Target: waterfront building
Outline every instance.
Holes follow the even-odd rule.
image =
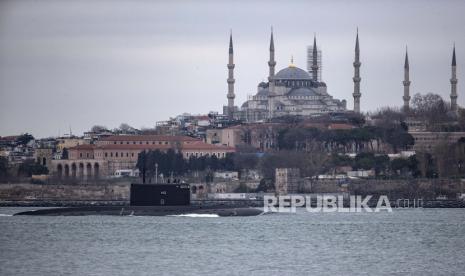
[[[422,151],[431,152],[434,148],[442,143],[450,145],[450,144],[457,143],[461,138],[465,138],[465,132],[438,132],[416,131],[409,131],[409,134],[413,137],[415,142],[411,150],[418,151]]]
[[[275,173],[275,191],[276,195],[285,195],[299,192],[300,174],[300,170],[297,168],[276,168]]]
[[[191,137],[183,136],[145,135],[116,135],[103,138],[94,144],[82,144],[68,149],[69,154],[68,159],[56,160],[52,160],[50,171],[57,176],[87,178],[113,175],[117,170],[130,169],[135,169],[138,158],[138,154],[143,151],[154,150],[166,151],[172,149],[183,154],[184,158],[208,156],[215,156],[219,158],[225,158],[226,154],[235,151],[234,147],[208,144],[200,140]]]

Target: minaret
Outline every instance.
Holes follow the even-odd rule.
[[[314,82],[317,82],[318,80],[318,70],[319,68],[317,62],[317,55],[318,55],[317,51],[316,38],[316,34],[314,37],[313,52],[312,69],[312,78]]]
[[[360,58],[359,42],[358,33],[358,28],[357,31],[356,41],[355,50],[355,59],[353,64],[354,68],[354,75],[353,79],[354,83],[354,91],[353,95],[354,99],[354,112],[359,113],[360,113],[360,99],[361,95],[360,90],[360,80],[361,82],[360,73],[360,65],[361,67]]]
[[[455,47],[455,43],[453,49],[452,62],[451,66],[452,68],[452,72],[450,81],[451,85],[451,96],[450,94],[451,102],[451,111],[456,112],[457,112],[457,96],[458,98],[457,91],[457,81],[458,81],[456,77],[456,62]]]
[[[409,102],[411,98],[409,89],[410,87],[409,72],[409,68],[408,53],[406,48],[405,60],[404,67],[404,79],[403,83],[404,89],[404,94],[403,99],[404,103],[403,108],[404,112],[408,112],[409,110]]]
[[[268,91],[269,89],[268,104],[269,119],[273,118],[274,104],[274,84],[274,80],[273,80],[275,73],[275,64],[276,66],[275,57],[274,39],[273,36],[273,29],[271,29],[271,34],[269,52],[270,56],[268,64],[269,66],[269,75],[268,79],[269,83]]]
[[[269,52],[270,52],[269,55],[270,55],[268,64],[269,66],[269,75],[268,79],[270,83],[275,74],[275,64],[276,66],[275,57],[274,41],[273,36],[273,29],[271,29],[271,34]]]
[[[227,96],[228,100],[228,116],[230,120],[233,119],[234,105],[235,94],[234,93],[234,85],[235,81],[234,76],[234,68],[235,66],[233,58],[233,48],[232,35],[232,31],[230,35],[229,50],[229,62],[227,66],[228,70],[228,77],[227,81],[228,85],[228,92]]]

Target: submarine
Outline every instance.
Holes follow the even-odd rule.
[[[137,184],[133,183],[130,187],[130,204],[127,206],[89,206],[75,207],[53,208],[21,212],[13,215],[54,216],[75,216],[98,215],[129,216],[170,216],[201,215],[225,217],[232,216],[255,216],[260,215],[264,212],[259,208],[220,205],[206,206],[197,206],[191,204],[191,200],[190,185],[185,183],[161,184]]]

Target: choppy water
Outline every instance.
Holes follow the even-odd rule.
[[[278,214],[250,217],[123,217],[98,216],[78,217],[50,217],[4,216],[27,209],[23,208],[0,208],[0,271],[0,275],[229,275],[409,275],[465,275],[465,209],[436,209],[396,210],[392,213],[318,213]]]

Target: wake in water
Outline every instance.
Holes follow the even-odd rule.
[[[5,217],[8,216],[9,217],[10,216],[14,216],[11,214],[0,214],[0,217],[5,216]]]
[[[169,215],[167,216],[176,217],[185,217],[202,218],[215,218],[220,216],[217,214],[181,214],[179,215]]]

